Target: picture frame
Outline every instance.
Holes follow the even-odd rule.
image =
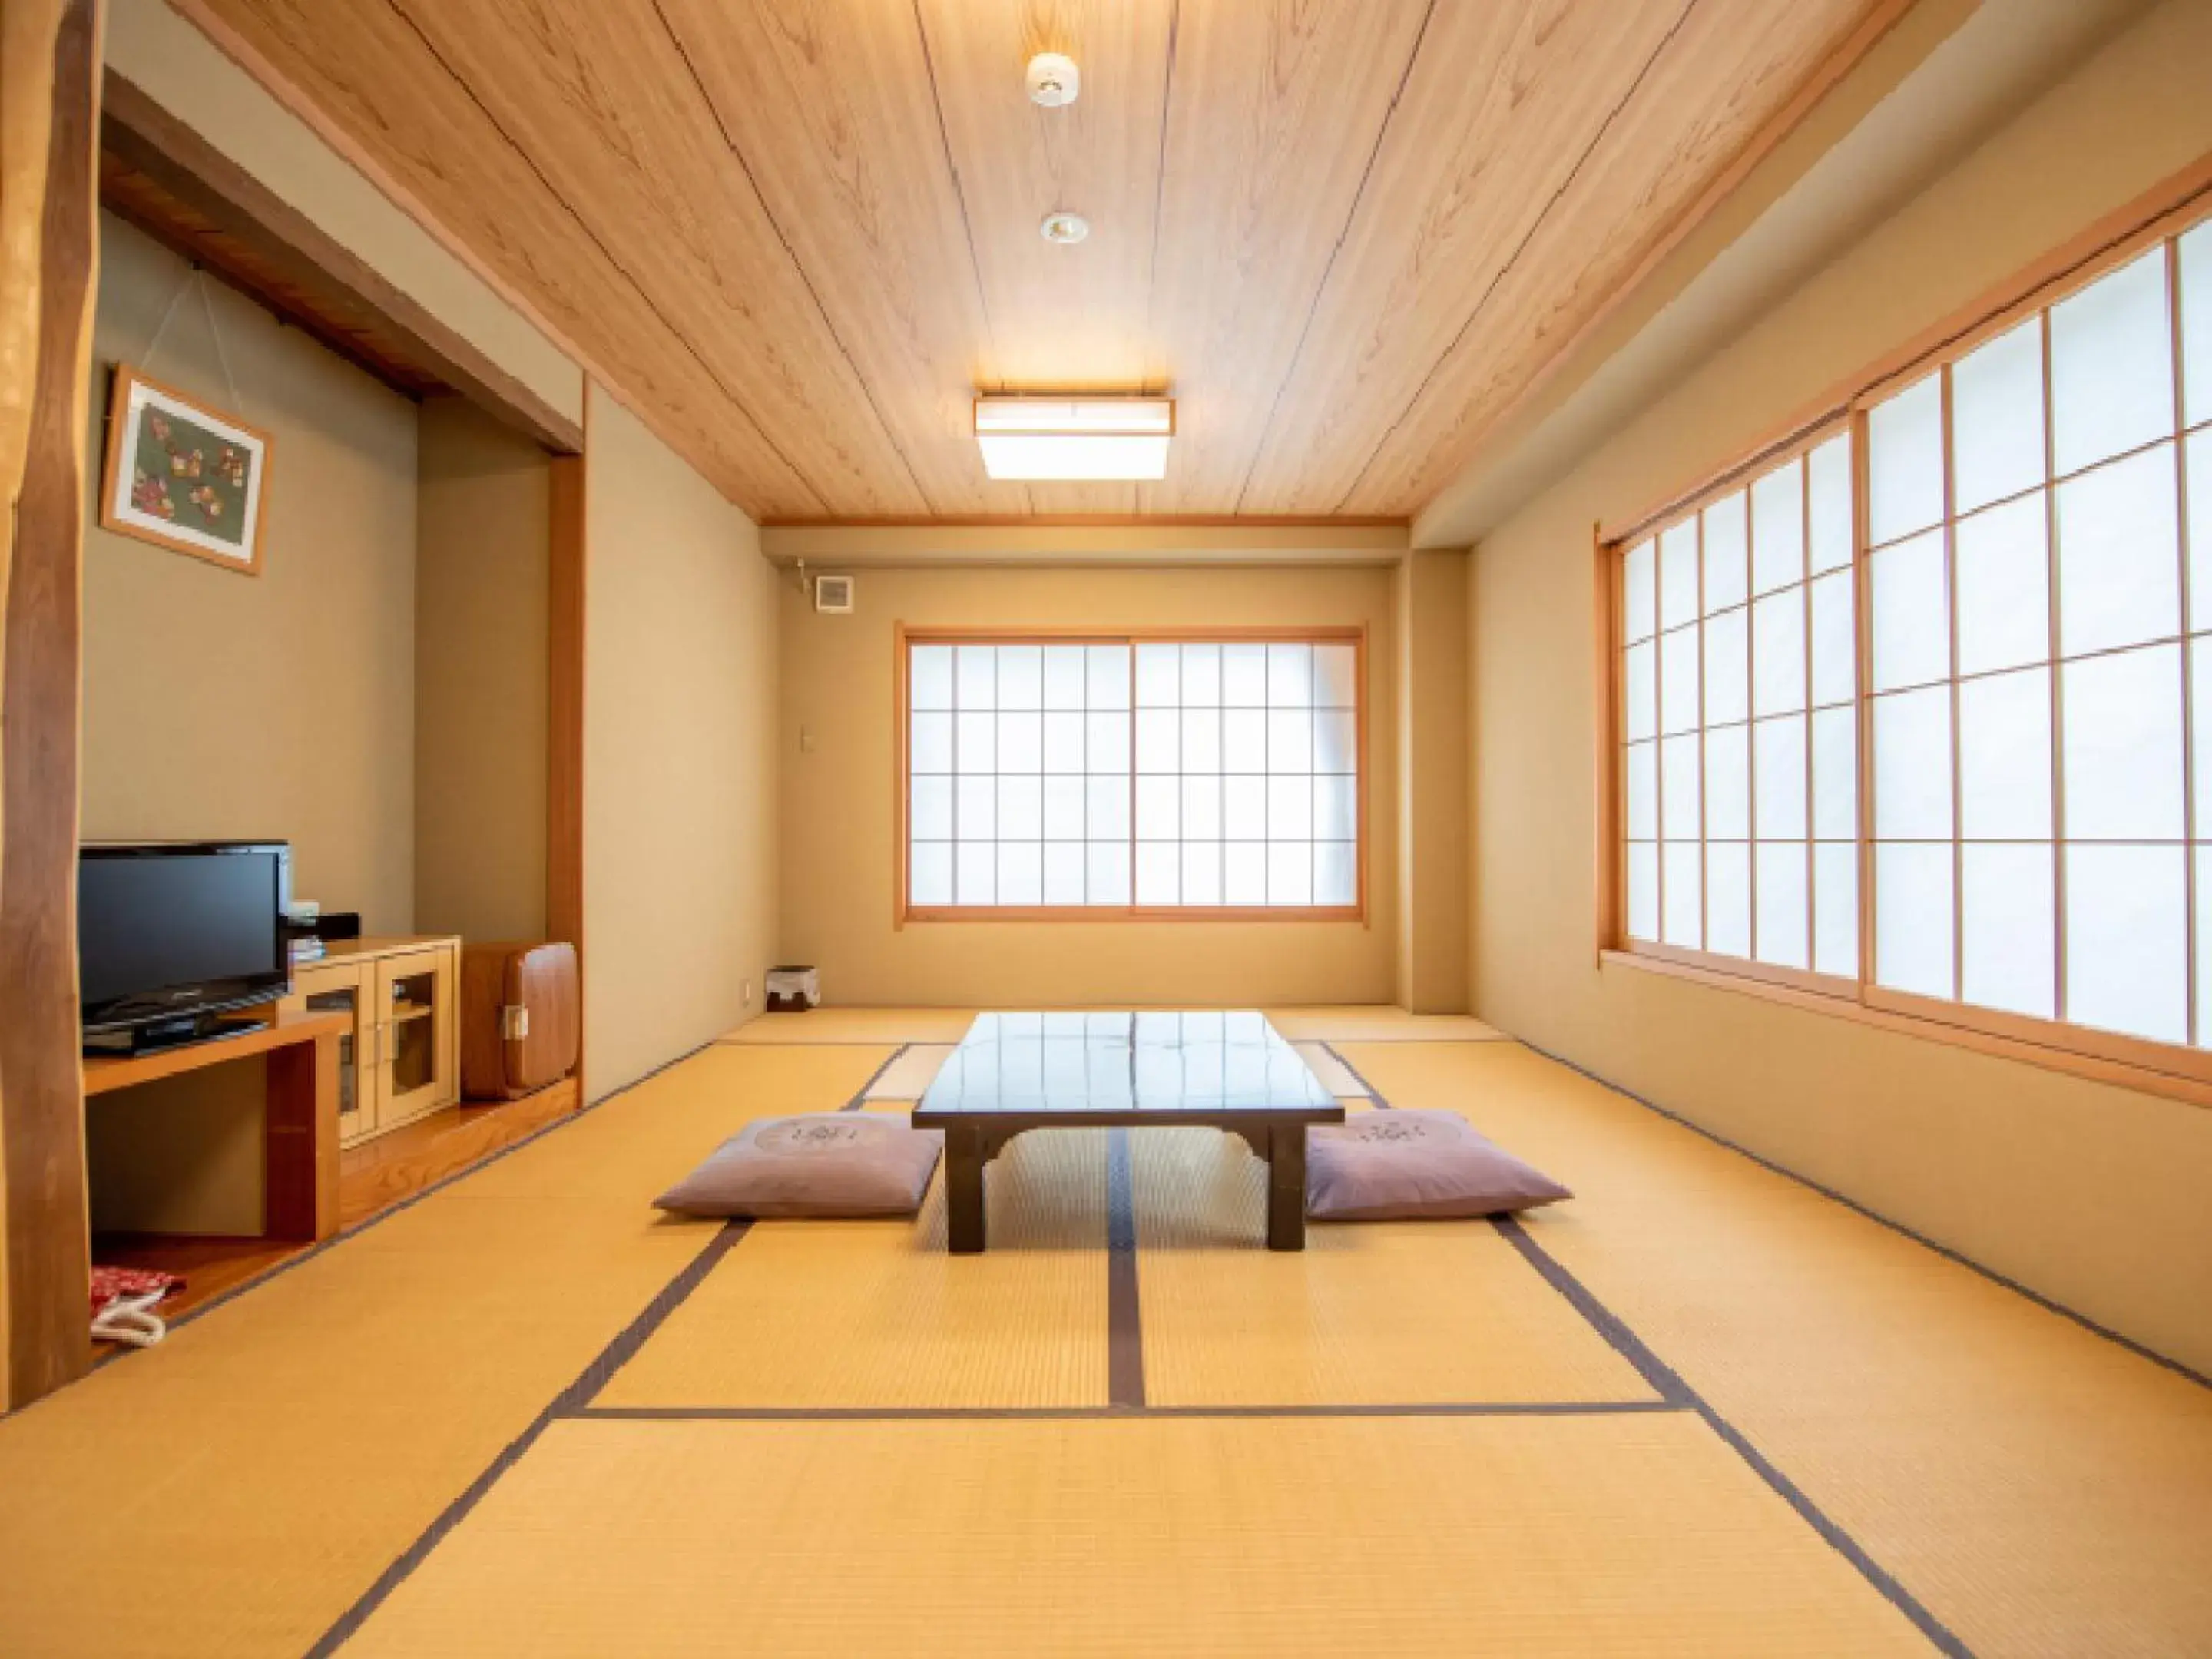
[[[269,434],[119,362],[114,368],[108,408],[99,521],[100,528],[183,553],[240,574],[258,576],[262,568],[265,502],[273,441]]]

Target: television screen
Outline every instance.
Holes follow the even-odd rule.
[[[288,948],[282,926],[282,909],[289,896],[289,848],[284,843],[229,843],[168,846],[87,847],[79,857],[78,909],[81,1003],[86,1022],[223,1005],[280,991],[289,977]]]

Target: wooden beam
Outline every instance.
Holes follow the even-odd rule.
[[[9,0],[0,28],[0,218],[1,275],[0,453],[12,514],[0,544],[0,1169],[5,1182],[6,1406],[20,1407],[82,1374],[89,1361],[88,1291],[89,1250],[75,924],[79,759],[80,563],[85,492],[88,363],[96,283],[95,167],[101,0]]]
[[[126,78],[112,69],[106,71],[102,144],[107,150],[183,204],[251,249],[260,262],[305,292],[331,295],[337,308],[367,311],[401,342],[409,359],[498,418],[558,454],[580,453],[582,428],[513,375]]]

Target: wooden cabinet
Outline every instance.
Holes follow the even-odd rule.
[[[338,1115],[340,1144],[353,1145],[457,1102],[459,1097],[459,939],[362,939],[334,943],[324,958],[295,967],[294,994],[287,1006],[344,1014],[349,1021],[339,1043]]]

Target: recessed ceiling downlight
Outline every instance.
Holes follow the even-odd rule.
[[[1048,242],[1061,246],[1072,246],[1081,242],[1089,235],[1090,228],[1087,220],[1080,214],[1062,210],[1048,214],[1040,224],[1040,234]]]
[[[1075,101],[1079,94],[1080,80],[1079,68],[1072,58],[1061,53],[1046,52],[1035,55],[1027,65],[1025,78],[1030,97],[1036,104],[1047,108],[1062,107]]]

